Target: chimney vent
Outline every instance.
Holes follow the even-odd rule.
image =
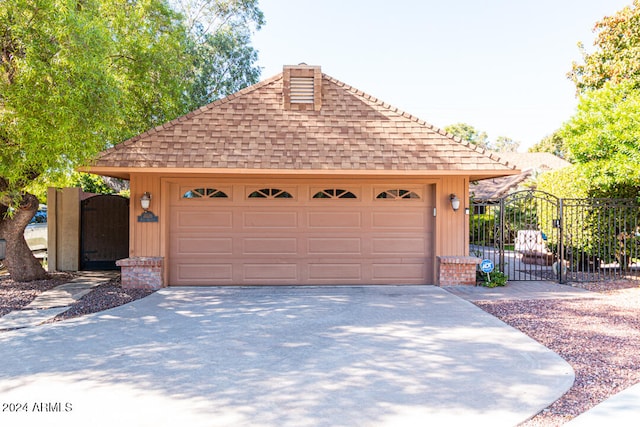
[[[297,103],[314,104],[314,77],[290,77],[290,101],[292,104]]]
[[[283,94],[284,108],[288,110],[310,110],[319,111],[321,107],[321,94],[322,74],[319,66],[309,66],[303,63],[296,66],[284,66],[283,73]]]

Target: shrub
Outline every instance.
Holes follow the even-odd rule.
[[[487,287],[492,288],[500,286],[505,286],[508,280],[507,275],[497,270],[496,270],[489,274],[479,271],[477,273],[476,278],[477,284],[483,286]]]

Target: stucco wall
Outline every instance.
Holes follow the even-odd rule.
[[[65,188],[61,189],[49,187],[47,198],[48,232],[48,271],[77,271],[80,267],[80,243],[81,221],[81,206],[82,192],[80,188]]]

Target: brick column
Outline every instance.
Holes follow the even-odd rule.
[[[121,267],[121,282],[123,288],[128,288],[157,290],[164,286],[163,279],[163,257],[133,257],[116,261],[116,265]]]
[[[457,285],[476,285],[476,266],[481,263],[481,259],[476,257],[454,256],[439,256],[437,265],[438,279],[438,286]]]

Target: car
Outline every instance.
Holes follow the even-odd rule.
[[[46,251],[48,247],[48,236],[47,213],[47,207],[41,204],[38,210],[25,229],[24,236],[27,243],[30,249],[35,252],[40,251]]]

